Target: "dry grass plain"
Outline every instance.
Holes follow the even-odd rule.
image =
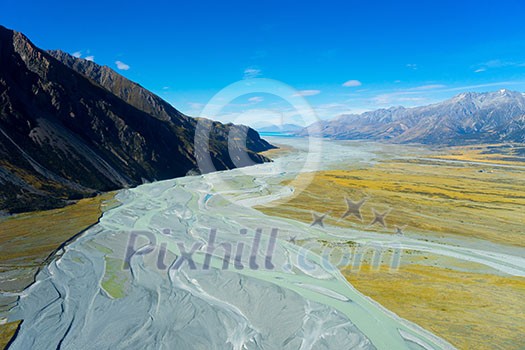
[[[525,297],[525,278],[497,276],[489,274],[469,272],[434,266],[414,264],[405,264],[396,272],[391,272],[385,267],[377,272],[363,267],[359,273],[342,270],[345,276],[354,287],[400,316],[417,324],[450,342],[459,349],[495,349],[516,350],[525,348],[525,305],[523,301]]]
[[[17,331],[19,326],[21,323],[21,321],[14,321],[16,322],[12,322],[4,324],[0,326],[0,349],[5,349],[9,344],[13,336]]]
[[[115,193],[107,193],[96,197],[83,199],[71,205],[57,209],[19,214],[0,220],[0,239],[2,243],[0,250],[0,266],[16,268],[28,265],[37,265],[43,263],[49,255],[66,241],[76,234],[97,222],[105,207],[110,205]]]
[[[412,231],[433,236],[453,236],[477,238],[504,244],[525,247],[525,169],[513,168],[504,168],[475,164],[450,164],[429,160],[410,160],[406,159],[385,161],[369,167],[350,170],[319,171],[310,185],[296,197],[286,203],[273,202],[272,206],[257,208],[268,214],[290,218],[306,222],[312,222],[311,211],[322,213],[331,212],[325,223],[335,225],[391,233],[395,232],[394,226],[406,227],[405,231]],[[363,222],[353,217],[342,220],[338,220],[346,210],[345,197],[356,201],[362,198],[369,198],[362,208]],[[374,217],[372,207],[381,212],[391,210],[386,219],[387,226],[385,230],[380,225],[369,226]]]
[[[0,290],[16,292],[24,289],[34,281],[34,276],[45,263],[47,258],[64,243],[80,232],[97,222],[104,210],[118,204],[113,198],[115,193],[106,193],[96,197],[84,199],[66,207],[57,209],[19,214],[9,217],[0,220]],[[0,349],[3,349],[18,327],[18,322],[0,325]],[[1,309],[5,310],[9,309],[13,301],[12,299],[1,300]]]
[[[459,146],[448,148],[443,154],[434,156],[438,159],[444,159],[465,161],[485,163],[501,164],[525,166],[525,145],[521,144],[498,144],[494,145],[483,145]]]
[[[312,220],[311,211],[330,213],[324,223],[328,224],[394,234],[395,226],[404,227],[405,232],[426,236],[430,239],[443,236],[464,239],[474,238],[506,245],[525,247],[525,169],[509,148],[498,154],[493,147],[488,155],[486,146],[466,148],[454,148],[436,157],[467,162],[446,163],[436,159],[404,159],[386,160],[369,167],[346,170],[323,171],[316,173],[314,181],[298,196],[287,202],[275,202],[270,206],[257,208],[267,214],[295,219],[308,223]],[[357,289],[397,314],[435,333],[460,349],[525,349],[525,278],[497,275],[483,267],[433,255],[429,253],[415,252],[415,256],[404,257],[399,271],[391,272],[385,268],[375,271],[366,267],[357,272],[348,268],[341,271]],[[356,201],[362,198],[369,198],[362,208],[363,222],[354,217],[338,220],[346,209],[344,196]],[[369,225],[374,218],[372,207],[381,212],[391,210],[386,218],[387,228]],[[496,165],[505,163],[505,168]]]

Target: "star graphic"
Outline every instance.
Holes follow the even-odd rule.
[[[313,219],[310,225],[311,226],[315,226],[317,225],[324,228],[324,224],[323,221],[328,214],[329,213],[327,213],[320,215],[312,211],[312,219]]]
[[[405,225],[401,227],[397,226],[395,226],[397,236],[398,235],[404,235],[403,229],[408,225]]]
[[[293,244],[296,244],[296,240],[297,236],[290,236],[288,240],[287,241]]]
[[[387,226],[385,222],[385,220],[386,216],[390,213],[391,209],[389,209],[383,213],[379,213],[375,208],[372,208],[372,211],[374,215],[374,220],[373,218],[372,222],[368,225],[371,226],[377,223],[378,223],[384,227],[386,228]]]
[[[342,215],[340,219],[343,219],[349,216],[349,215],[353,215],[354,216],[362,221],[363,219],[361,213],[361,208],[368,198],[364,198],[357,202],[354,202],[349,199],[345,197],[346,205],[347,203],[347,208],[346,212]]]

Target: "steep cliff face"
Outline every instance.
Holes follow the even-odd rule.
[[[198,170],[193,147],[196,120],[182,114],[158,97],[106,67],[101,67],[84,60],[71,63],[65,54],[54,53],[60,60],[37,48],[22,34],[0,27],[0,184],[0,211],[14,212],[48,208],[64,205],[67,200],[87,196],[97,192],[138,185],[143,182],[183,176],[192,170]],[[229,158],[227,136],[232,128],[246,128],[215,123],[210,138],[210,153],[218,171],[244,165],[235,163]],[[256,153],[273,147],[248,130],[248,140],[245,145],[235,145],[246,150],[254,162],[259,163],[268,159]]]
[[[60,50],[49,50],[48,53],[65,65],[89,79],[93,82],[103,87],[136,108],[160,120],[166,121],[170,121],[177,125],[183,125],[188,126],[188,123],[194,123],[195,119],[186,116],[158,96],[149,91],[138,84],[133,82],[106,66],[102,66],[94,62],[72,56]]]

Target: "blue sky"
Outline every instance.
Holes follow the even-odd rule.
[[[464,91],[488,91],[502,88],[525,91],[525,2],[521,0],[511,1],[318,1],[311,2],[271,1],[226,1],[220,2],[198,1],[44,1],[2,0],[0,24],[25,33],[35,44],[45,49],[62,49],[111,67],[161,96],[187,114],[198,115],[209,100],[223,88],[246,77],[263,77],[281,81],[298,90],[322,119],[345,113],[399,105],[410,106],[432,103]],[[267,94],[242,96],[227,107],[222,119],[235,119],[234,114],[254,109],[263,116],[269,109],[292,119],[288,103]]]

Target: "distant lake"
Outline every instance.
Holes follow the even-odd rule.
[[[296,137],[296,135],[290,133],[282,132],[259,132],[259,135],[262,137]]]

